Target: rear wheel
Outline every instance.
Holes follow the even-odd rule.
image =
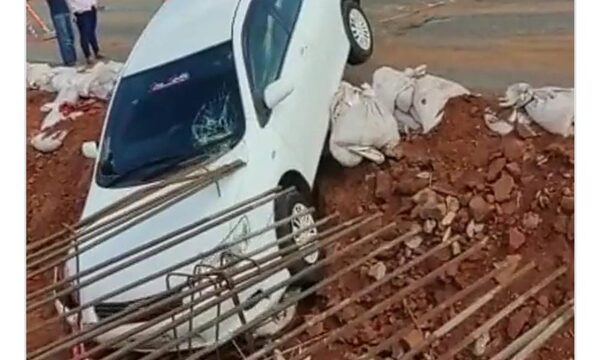
[[[370,58],[373,52],[373,35],[371,26],[364,12],[356,2],[349,0],[343,3],[342,8],[344,25],[350,44],[350,52],[348,62],[352,65],[356,65],[364,63]]]
[[[312,205],[308,198],[308,196],[297,191],[293,191],[286,196],[279,198],[275,203],[275,215],[276,221],[278,221],[291,216],[300,214],[307,211]],[[290,222],[277,228],[277,237],[280,239],[315,224],[314,216],[311,213],[299,216]],[[299,251],[306,247],[313,238],[318,235],[318,230],[314,227],[309,230],[304,231],[279,245],[281,250],[294,245],[299,246]],[[318,250],[307,254],[288,266],[290,273],[294,275],[312,265],[316,263],[322,256],[322,251]],[[303,287],[312,285],[321,279],[321,271],[313,270],[302,276],[296,284]],[[290,257],[290,254],[285,255]]]

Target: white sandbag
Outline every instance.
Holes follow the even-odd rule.
[[[27,80],[27,87],[31,89],[37,89],[45,91],[54,91],[50,83],[53,76],[52,68],[47,64],[27,64],[27,72],[26,76]]]
[[[41,130],[45,130],[55,125],[60,121],[65,119],[65,118],[60,111],[61,106],[68,104],[75,105],[79,99],[79,95],[77,91],[74,87],[67,87],[61,90],[60,90],[54,102],[49,104],[45,104],[44,107],[48,107],[51,109],[42,122],[41,126]]]
[[[41,152],[46,153],[52,152],[59,148],[62,144],[68,132],[67,130],[59,130],[52,133],[42,132],[38,134],[31,139],[31,145],[37,150]]]
[[[333,157],[344,166],[350,167],[358,165],[364,157],[379,162],[383,155],[380,151],[389,152],[399,143],[400,139],[395,118],[376,97],[373,89],[366,85],[361,89],[353,86],[346,82],[342,82],[338,91],[335,96],[331,109],[331,124],[330,151]]]
[[[406,133],[416,131],[427,133],[439,124],[443,116],[443,110],[448,100],[453,97],[468,94],[468,90],[459,84],[445,79],[427,74],[425,64],[415,68],[410,68],[400,71],[387,67],[383,67],[376,70],[373,76],[373,86],[376,96],[389,111],[394,114],[400,130]]]
[[[100,62],[91,68],[59,67],[52,68],[46,64],[27,64],[27,87],[58,93],[54,101],[43,105],[41,110],[48,113],[42,122],[41,127],[42,132],[32,139],[35,148],[44,152],[48,152],[58,148],[67,134],[66,132],[59,132],[52,135],[45,135],[47,130],[66,118],[75,119],[82,114],[63,116],[60,111],[61,107],[65,104],[75,105],[81,97],[94,97],[107,100],[113,90],[123,66],[121,63],[110,61],[106,63]]]
[[[416,122],[421,124],[423,133],[426,134],[439,124],[443,118],[445,106],[448,100],[454,97],[469,94],[469,91],[461,85],[455,82],[431,75],[430,74],[417,78],[413,98],[413,107],[410,112],[415,118]]]
[[[574,135],[574,88],[545,87],[534,89],[531,85],[524,83],[518,83],[508,87],[504,98],[501,99],[501,106],[506,107],[512,107],[515,113],[519,111],[524,111],[530,119],[548,132],[566,137]]]

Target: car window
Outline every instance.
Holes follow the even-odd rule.
[[[251,89],[259,122],[264,127],[268,121],[270,112],[264,104],[263,97],[266,87],[279,78],[284,61],[293,26],[302,0],[268,0],[266,1],[254,1],[251,5],[244,26],[244,55]]]
[[[269,6],[273,9],[275,14],[290,33],[292,32],[296,22],[299,13],[302,0],[268,0]]]

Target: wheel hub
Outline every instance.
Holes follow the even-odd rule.
[[[357,9],[351,9],[349,15],[349,23],[351,32],[354,39],[361,49],[365,50],[369,50],[371,46],[371,32],[367,20],[363,14]]]
[[[297,232],[315,224],[314,217],[310,214],[306,214],[294,218],[291,223],[292,231]],[[302,251],[307,245],[318,233],[317,228],[313,227],[305,231],[293,237],[294,241]],[[292,215],[295,216],[308,210],[308,207],[300,203],[296,203],[292,209]],[[316,251],[305,256],[304,259],[308,264],[313,264],[317,261],[319,256],[318,251]]]

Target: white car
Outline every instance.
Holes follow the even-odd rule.
[[[112,97],[104,127],[92,182],[84,209],[84,218],[138,190],[165,178],[192,159],[203,161],[208,169],[214,169],[237,160],[245,162],[245,166],[195,194],[72,259],[65,266],[64,273],[68,276],[92,267],[130,249],[279,185],[285,188],[294,186],[298,191],[228,222],[181,244],[80,289],[78,302],[84,304],[147,275],[285,217],[302,212],[311,207],[311,191],[328,131],[330,103],[341,81],[346,64],[364,63],[373,52],[373,38],[370,26],[358,0],[168,0],[156,13],[133,48]],[[163,277],[131,289],[83,311],[81,321],[83,327],[97,322],[139,300],[159,295],[168,289]],[[287,226],[254,238],[246,246],[245,252],[272,242],[299,226],[314,223],[310,214]],[[241,301],[290,277],[299,268],[291,267],[240,293]],[[284,294],[284,288],[245,311],[248,321],[278,303]],[[216,342],[216,328],[210,328],[181,346],[198,348]],[[219,325],[220,340],[240,327],[239,318],[232,317]],[[97,337],[97,342],[106,342],[140,323],[122,325]],[[138,350],[155,349],[169,340],[168,334],[144,344]],[[193,320],[195,327],[213,318],[217,312],[208,311]],[[317,261],[317,253],[305,257],[301,265],[306,266]],[[194,264],[177,272],[192,273]],[[294,240],[301,244],[305,235]],[[187,323],[180,327],[185,333]]]

